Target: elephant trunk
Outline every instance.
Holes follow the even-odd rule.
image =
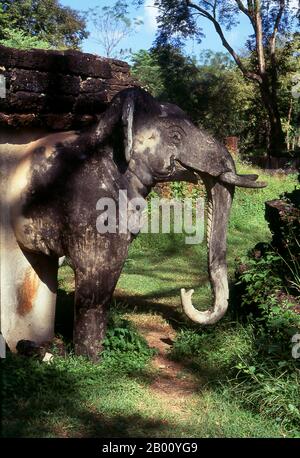
[[[206,325],[216,323],[226,312],[228,305],[229,292],[227,275],[226,252],[227,226],[234,193],[234,186],[227,184],[218,182],[217,179],[205,177],[204,182],[206,186],[208,194],[207,236],[208,252],[208,265],[210,280],[213,292],[214,300],[214,304],[212,310],[200,311],[195,308],[192,303],[192,295],[195,290],[189,290],[181,289],[181,300],[183,309],[187,316],[193,321],[197,323]]]

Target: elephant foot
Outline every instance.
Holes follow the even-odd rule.
[[[107,325],[106,311],[101,308],[85,309],[77,310],[74,329],[74,339],[73,337],[75,354],[79,356],[83,356],[88,357],[91,361],[96,362],[100,361],[103,348],[103,339],[104,341]]]

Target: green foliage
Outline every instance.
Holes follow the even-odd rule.
[[[253,330],[251,325],[245,326],[238,324],[234,326],[222,323],[218,325],[216,330],[205,330],[201,331],[183,330],[178,334],[171,351],[171,355],[173,359],[180,361],[185,358],[192,359],[195,368],[203,373],[204,369],[220,373],[219,372],[231,369],[243,359],[248,359],[253,352],[254,343]]]
[[[155,97],[160,97],[164,91],[165,87],[160,65],[155,56],[151,51],[141,49],[141,50],[137,52],[132,54],[131,58],[132,64],[131,73],[136,77],[143,87],[151,93]]]
[[[238,314],[235,308],[231,307],[229,315],[213,328],[198,330],[184,329],[179,332],[171,350],[171,356],[177,361],[186,361],[199,377],[205,377],[207,385],[222,393],[223,398],[233,400],[257,413],[262,417],[272,419],[288,431],[291,436],[299,436],[300,394],[299,361],[292,358],[292,336],[300,331],[300,315],[293,310],[299,303],[295,288],[291,283],[293,276],[286,262],[294,267],[290,256],[284,258],[267,243],[261,248],[263,255],[257,258],[250,256],[237,259],[242,268],[239,278],[240,293],[237,301],[241,307]],[[282,189],[292,189],[296,181],[294,176],[287,177],[267,177],[268,187],[258,193],[251,190],[237,190],[230,222],[229,237],[230,253],[237,241],[240,245],[240,252],[245,249],[247,226],[252,225],[249,235],[254,231],[258,236],[261,227],[265,224],[264,217],[264,202],[273,198],[280,194]],[[293,255],[299,254],[299,247],[294,238],[294,222],[290,219],[283,234],[284,238],[292,248]],[[254,172],[244,163],[238,165],[241,173],[249,173]],[[241,230],[241,238],[236,237]]]
[[[132,73],[152,94],[162,100],[166,100],[177,104],[190,115],[193,121],[208,129],[215,135],[220,138],[230,135],[238,135],[243,138],[249,135],[247,130],[251,121],[253,132],[256,120],[251,113],[256,102],[252,86],[245,82],[238,71],[233,67],[232,62],[225,54],[207,51],[201,55],[202,66],[193,58],[187,57],[180,49],[170,46],[154,48],[148,52],[143,49],[132,56],[133,62]]]
[[[24,31],[20,30],[6,28],[2,32],[5,38],[0,39],[0,44],[9,47],[20,49],[32,49],[36,48],[43,49],[50,49],[51,45],[46,41],[34,36],[27,35]]]
[[[0,2],[0,28],[2,29],[6,29],[9,25],[9,19],[7,15],[4,11],[3,8],[3,6]]]
[[[186,187],[184,182],[173,182],[171,183],[170,184],[171,191],[172,193],[172,197],[176,199],[182,199],[186,197],[189,197],[188,193],[186,191]]]
[[[283,293],[289,285],[285,285],[285,264],[282,257],[273,252],[269,252],[259,259],[242,259],[247,266],[247,270],[240,275],[240,283],[244,288],[244,292],[241,298],[241,303],[242,307],[250,306],[249,310],[253,310],[258,334],[261,344],[262,349],[275,358],[279,360],[289,358],[291,353],[291,338],[300,328],[300,315],[294,312],[295,303],[290,296]]]
[[[299,363],[292,358],[292,345],[291,338],[300,331],[300,314],[296,312],[300,302],[299,289],[299,266],[297,256],[299,252],[299,245],[295,237],[294,228],[295,220],[289,215],[289,219],[281,232],[282,239],[286,250],[282,253],[266,244],[260,244],[261,254],[255,258],[252,254],[239,260],[241,266],[236,287],[240,288],[238,298],[241,303],[240,316],[246,316],[248,324],[253,327],[253,350],[249,358],[242,357],[235,367],[237,373],[233,370],[230,382],[234,387],[235,393],[243,399],[244,403],[261,412],[264,416],[274,418],[277,422],[297,435],[300,416],[300,390]]]
[[[266,352],[279,361],[289,359],[291,351],[291,338],[300,328],[300,315],[296,313],[300,300],[300,273],[299,250],[299,225],[298,210],[293,205],[291,200],[299,191],[283,195],[287,203],[285,212],[281,212],[280,220],[271,223],[274,231],[273,238],[275,245],[261,244],[259,254],[254,256],[255,250],[239,261],[243,269],[238,274],[239,281],[235,284],[240,288],[239,295],[242,309],[255,323],[262,350]]]
[[[198,69],[195,59],[187,57],[179,50],[171,46],[167,46],[163,48],[154,48],[150,51],[141,51],[133,55],[133,74],[149,89],[153,91],[153,95],[157,96],[159,99],[171,102],[176,103],[183,109],[196,121],[199,116],[199,99],[201,92],[201,88],[198,76]]]
[[[232,56],[247,78],[251,79],[252,75],[246,73],[250,71],[259,73],[258,66],[262,63],[259,54],[259,46],[265,46],[264,55],[266,61],[271,52],[271,40],[275,24],[277,28],[277,40],[275,44],[275,54],[279,39],[284,39],[288,41],[295,25],[298,8],[287,1],[284,5],[268,0],[263,0],[257,3],[249,2],[246,5],[242,2],[222,0],[214,3],[203,0],[199,0],[192,2],[174,2],[174,0],[155,0],[160,12],[158,19],[159,25],[159,30],[156,43],[161,46],[174,42],[178,46],[183,46],[187,38],[194,38],[200,43],[204,37],[202,26],[203,19],[214,28],[222,41],[223,45]],[[230,30],[239,24],[239,14],[247,16],[253,29],[245,44],[249,51],[253,53],[253,60],[246,65],[242,64],[239,60],[241,56],[238,50],[234,51],[226,39],[225,30]],[[268,61],[267,66],[267,77],[272,76],[273,62]],[[257,17],[261,22],[262,28],[260,37],[257,28]],[[138,0],[141,4],[145,0]],[[276,59],[275,66],[278,63]]]
[[[11,1],[5,0],[0,0],[1,11],[0,18],[0,38],[5,40],[6,36],[5,30],[9,23],[9,28],[18,31],[23,31],[26,35],[37,38],[43,42],[49,43],[51,47],[60,48],[64,48],[68,47],[75,48],[79,48],[81,41],[88,36],[85,22],[81,15],[76,11],[68,7],[61,5],[58,0],[15,0]]]
[[[300,109],[300,98],[293,97],[292,93],[299,79],[300,67],[299,55],[300,51],[300,32],[293,34],[292,39],[281,43],[278,50],[279,70],[279,84],[280,88],[279,95],[279,101],[282,117],[283,127],[286,137],[287,149],[288,151],[295,150],[295,143],[300,133],[299,123]]]
[[[238,398],[243,399],[243,403],[255,411],[259,411],[265,418],[272,418],[281,425],[293,435],[299,438],[300,403],[299,399],[300,395],[300,378],[298,370],[291,364],[284,362],[279,362],[278,365],[271,364],[261,359],[255,359],[250,362],[241,362],[236,367],[237,373],[231,382],[234,387],[235,394]]]
[[[300,394],[300,382],[299,369],[291,357],[284,360],[276,360],[269,355],[262,351],[261,342],[257,334],[257,326],[255,322],[244,324],[223,323],[212,330],[194,331],[184,330],[179,333],[171,351],[171,357],[177,361],[189,361],[189,365],[201,378],[206,377],[206,386],[213,388],[222,395],[224,399],[234,401],[243,406],[247,407],[264,418],[271,418],[288,431],[292,435],[299,436]]]
[[[103,342],[104,349],[102,353],[103,363],[105,365],[110,365],[124,368],[129,372],[143,369],[155,353],[155,349],[150,349],[145,339],[140,335],[129,321],[122,318],[120,316],[116,311],[112,311],[110,315],[109,326],[106,336]]]
[[[156,375],[148,372],[126,373],[122,367],[91,363],[84,358],[69,357],[65,358],[56,358],[49,364],[9,354],[6,360],[1,362],[3,389],[1,411],[1,437],[37,437],[41,438],[66,437],[125,437],[250,437],[276,437],[282,435],[280,429],[270,420],[264,420],[259,416],[239,407],[237,403],[225,398],[224,394],[203,389],[199,396],[188,397],[188,403],[184,405],[184,417],[177,411],[173,414],[172,406],[176,399],[166,404],[163,399],[149,388],[149,383],[155,380]]]

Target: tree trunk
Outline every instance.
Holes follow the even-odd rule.
[[[286,138],[287,150],[290,151],[291,137],[291,122],[293,110],[293,98],[291,98],[288,112],[288,118],[287,131]]]
[[[262,97],[263,102],[267,112],[270,126],[270,138],[268,150],[268,155],[277,157],[282,156],[285,149],[285,136],[282,127],[278,105],[277,100],[277,96],[276,91],[274,94],[274,87],[272,92],[269,90],[268,82],[264,81],[260,85],[260,90]]]

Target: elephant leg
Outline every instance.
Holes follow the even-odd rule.
[[[95,361],[99,361],[99,355],[102,350],[102,343],[105,336],[107,325],[107,317],[108,307],[116,284],[120,274],[120,268],[116,272],[100,270],[99,274],[93,275],[92,274],[79,272],[75,270],[75,316],[73,340],[76,354],[86,356]]]

